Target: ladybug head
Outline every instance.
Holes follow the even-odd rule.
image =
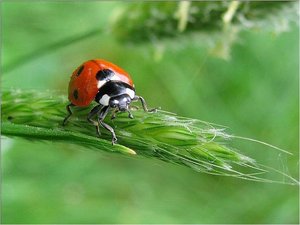
[[[128,111],[129,104],[131,103],[131,99],[129,95],[127,94],[122,94],[124,95],[115,96],[110,98],[109,102],[109,106],[113,108],[117,108],[120,111],[125,112],[123,111]]]

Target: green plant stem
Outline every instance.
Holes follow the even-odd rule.
[[[255,160],[234,150],[230,145],[233,136],[226,133],[223,127],[213,124],[193,119],[181,117],[174,114],[160,110],[156,113],[147,113],[141,110],[137,110],[133,111],[134,118],[130,119],[126,113],[118,114],[116,120],[110,120],[109,114],[105,121],[114,128],[118,139],[118,144],[112,146],[111,141],[111,134],[101,128],[101,137],[97,137],[95,127],[87,122],[86,117],[91,107],[81,108],[74,108],[74,113],[66,126],[62,126],[62,122],[66,114],[65,107],[68,103],[66,96],[60,96],[53,92],[19,91],[14,90],[12,91],[5,91],[2,96],[2,123],[1,125],[2,135],[10,137],[21,137],[26,139],[56,141],[75,144],[98,151],[118,152],[125,154],[133,155],[137,154],[145,157],[156,158],[165,161],[186,166],[198,171],[216,175],[231,176],[244,179],[266,182],[282,182],[279,180],[270,180],[264,177],[265,174],[270,172],[282,175],[289,180],[282,183],[298,184],[296,180],[286,174],[255,162]]]

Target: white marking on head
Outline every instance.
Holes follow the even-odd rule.
[[[132,89],[128,88],[126,88],[126,94],[128,94],[132,100],[135,96],[135,93]]]
[[[98,81],[97,87],[98,89],[104,85],[107,81],[105,80],[100,80],[102,81]]]
[[[106,80],[102,80],[98,81],[97,88],[99,89],[101,87],[107,82],[111,80],[121,80],[115,73],[114,75]]]
[[[110,96],[106,94],[104,95],[103,95],[99,101],[99,103],[103,105],[104,106],[108,106],[109,104]]]
[[[116,73],[109,79],[112,80],[121,80],[119,76],[118,77]]]

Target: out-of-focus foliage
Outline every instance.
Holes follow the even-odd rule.
[[[82,62],[91,58],[104,58],[121,66],[133,76],[138,94],[144,96],[150,106],[161,106],[163,110],[171,111],[183,116],[194,118],[228,126],[231,133],[262,140],[291,151],[294,155],[290,157],[248,142],[236,144],[238,149],[243,149],[242,153],[259,160],[267,160],[269,164],[298,178],[299,112],[298,102],[299,38],[299,28],[291,25],[288,32],[280,33],[268,28],[239,30],[238,41],[231,47],[231,60],[225,61],[211,56],[205,43],[208,37],[212,39],[221,38],[217,31],[203,35],[187,29],[179,37],[159,39],[155,51],[149,42],[127,45],[109,32],[101,32],[111,30],[111,22],[115,11],[124,7],[130,7],[134,2],[32,2],[7,1],[2,3],[2,66],[1,89],[16,88],[43,91],[50,89],[66,94],[70,73]],[[260,183],[200,174],[185,168],[153,160],[127,158],[113,154],[88,151],[75,145],[49,142],[35,142],[1,137],[2,158],[2,223],[252,223],[299,223],[299,189],[294,186]],[[99,29],[99,33],[58,48],[44,48],[60,41],[87,34]],[[21,60],[39,51],[42,47],[47,50],[28,61]],[[276,24],[284,17],[269,13]],[[162,52],[164,57],[152,58]],[[24,63],[13,66],[18,60]],[[9,64],[12,69],[4,71]],[[284,12],[285,17],[292,15]],[[278,2],[273,4],[291,4]]]
[[[298,10],[299,5],[297,1],[270,2],[248,1],[206,1],[202,2],[184,1],[173,2],[168,1],[164,2],[137,2],[130,4],[125,4],[117,10],[111,20],[112,28],[112,33],[117,36],[120,40],[133,43],[139,43],[150,42],[156,44],[165,38],[174,38],[177,42],[179,37],[190,38],[188,34],[192,34],[192,41],[199,42],[201,39],[202,45],[209,45],[215,55],[228,59],[231,45],[237,38],[237,34],[242,30],[251,29],[267,30],[271,32],[278,33],[289,30],[290,24],[298,23]]]

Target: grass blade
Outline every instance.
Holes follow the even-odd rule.
[[[2,122],[1,127],[3,136],[28,138],[36,140],[57,141],[75,144],[100,151],[116,152],[129,155],[139,155],[189,167],[197,171],[216,175],[229,176],[254,181],[276,183],[299,184],[297,180],[285,173],[262,163],[256,163],[256,160],[236,151],[231,145],[233,139],[242,139],[255,142],[288,153],[272,145],[251,139],[227,134],[224,127],[198,120],[178,116],[172,113],[159,110],[157,113],[146,113],[141,110],[133,111],[134,119],[129,119],[127,114],[118,114],[116,120],[110,120],[109,115],[105,121],[115,129],[118,140],[118,144],[111,146],[111,134],[101,128],[101,138],[97,137],[95,127],[87,122],[86,117],[91,107],[81,108],[74,108],[74,113],[65,127],[61,125],[66,114],[65,107],[68,103],[66,97],[53,92],[19,91],[13,90],[2,92]],[[268,174],[280,176],[277,180],[266,178]]]

